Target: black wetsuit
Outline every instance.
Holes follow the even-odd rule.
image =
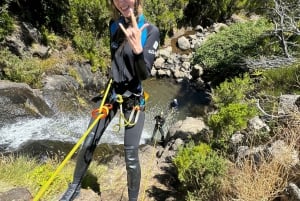
[[[116,95],[118,94],[122,95],[124,101],[122,105],[124,116],[128,119],[134,105],[139,105],[142,109],[139,114],[138,120],[134,126],[126,126],[124,136],[124,146],[127,175],[128,191],[129,201],[137,201],[139,192],[141,174],[138,153],[139,144],[145,120],[143,91],[141,81],[149,77],[159,43],[159,31],[157,27],[151,24],[144,29],[142,36],[143,52],[138,55],[134,54],[129,44],[126,40],[124,34],[118,24],[119,23],[123,23],[124,27],[129,26],[125,22],[124,18],[120,18],[119,20],[110,22],[110,33],[111,55],[112,62],[111,71],[111,76],[113,80],[112,89],[109,97],[106,102],[112,103],[113,107],[105,119],[101,119],[88,136],[82,146],[77,158],[77,162],[74,174],[73,182],[70,184],[68,189],[60,200],[65,201],[73,200],[78,194],[80,189],[80,185],[85,174],[92,159],[93,153],[103,133],[119,109],[119,103],[116,102]],[[141,27],[145,22],[144,16],[142,14],[138,19],[138,26]],[[95,120],[91,119],[90,125]]]

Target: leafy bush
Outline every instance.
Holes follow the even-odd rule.
[[[105,69],[108,62],[109,56],[109,48],[108,27],[110,16],[108,6],[106,0],[70,0],[70,10],[69,14],[70,22],[70,30],[73,36],[73,42],[76,49],[87,59],[91,62],[92,68],[95,72],[98,68]]]
[[[254,90],[254,85],[248,74],[244,74],[243,78],[239,78],[237,77],[230,80],[227,80],[220,84],[213,92],[212,97],[214,103],[219,109],[217,113],[211,114],[208,118],[208,124],[213,131],[214,135],[213,142],[217,147],[221,147],[226,150],[228,147],[228,142],[234,132],[246,128],[248,120],[255,116],[258,112],[251,98],[249,98],[249,94]]]
[[[42,42],[46,45],[52,47],[56,47],[59,42],[59,38],[54,32],[50,32],[45,26],[42,26],[41,29]]]
[[[213,140],[215,141],[216,145],[227,149],[229,140],[234,132],[246,128],[248,120],[255,116],[257,114],[257,110],[252,105],[245,103],[231,103],[226,106],[222,107],[216,114],[213,114],[209,117],[208,124],[213,131],[214,133],[214,138]]]
[[[13,31],[13,24],[14,20],[13,19],[9,14],[7,8],[8,10],[8,6],[9,5],[5,4],[2,6],[1,4],[0,11],[0,42],[3,41],[4,38]]]
[[[226,106],[231,103],[234,103],[245,102],[247,94],[248,94],[254,90],[254,86],[250,77],[248,74],[244,74],[243,78],[240,78],[236,77],[230,80],[226,80],[219,85],[221,86],[217,86],[212,95],[212,99],[215,105],[220,108],[224,106]]]
[[[238,62],[242,59],[249,56],[253,57],[266,54],[264,47],[265,44],[263,38],[267,36],[263,35],[268,31],[272,29],[272,24],[262,18],[257,21],[250,21],[242,23],[236,23],[222,30],[217,34],[212,35],[204,44],[197,49],[194,59],[194,63],[203,63],[206,68],[217,68],[221,66],[228,66]]]
[[[103,69],[107,68],[107,63],[109,63],[109,56],[108,58],[109,52],[109,41],[107,37],[106,37],[99,39],[91,32],[90,31],[86,31],[79,29],[75,35],[73,39],[73,41],[74,45],[79,52],[83,54],[83,56],[91,62],[92,67],[92,71],[96,71],[98,68]]]
[[[4,50],[0,50],[0,62],[2,66],[0,77],[0,79],[7,79],[16,82],[23,82],[29,84],[33,88],[40,88],[42,85],[41,80],[42,82],[42,77],[43,73],[48,72],[57,73],[61,73],[59,68],[57,68],[57,63],[62,63],[65,58],[61,58],[53,57],[47,59],[41,60],[37,58],[25,57],[21,59],[17,56],[13,54],[7,49],[2,49]]]
[[[70,0],[69,3],[70,3],[70,7],[69,18],[70,18],[69,25],[73,35],[77,32],[79,27],[82,30],[86,30],[86,31],[94,33],[95,36],[98,37],[109,34],[108,33],[108,25],[110,18],[107,2],[107,0]]]
[[[220,186],[222,176],[226,173],[226,165],[225,160],[221,157],[217,155],[217,153],[212,150],[209,145],[202,143],[195,146],[193,142],[190,142],[185,148],[181,147],[173,161],[178,171],[178,177],[180,181],[183,185],[185,189],[189,191],[189,197],[196,197],[200,200],[213,200],[214,194],[217,193]]]
[[[3,78],[5,78],[15,82],[24,82],[30,85],[35,87],[39,87],[41,83],[41,68],[37,66],[39,65],[37,61],[33,59],[27,59],[22,60],[18,57],[17,56],[12,54],[6,49],[0,51],[0,63],[2,63],[4,67],[3,70],[4,73]]]
[[[272,69],[264,71],[260,82],[258,88],[262,91],[260,92],[264,94],[266,93],[272,95],[278,95],[286,93],[287,94],[295,93],[300,92],[300,61],[288,66],[276,69]]]
[[[161,33],[161,37],[162,41],[167,34],[171,32],[173,28],[177,28],[178,22],[179,20],[183,18],[183,11],[188,2],[188,0],[167,0],[163,1],[157,0],[145,0],[144,3],[144,11],[145,15],[149,21],[155,24],[159,29]]]

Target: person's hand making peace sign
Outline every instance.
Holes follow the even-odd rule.
[[[132,9],[130,7],[130,12],[131,24],[127,29],[122,25],[124,24],[119,23],[120,28],[121,28],[125,35],[134,53],[135,54],[139,55],[138,54],[142,53],[143,49],[141,41],[141,37],[143,29],[147,27],[150,24],[145,24],[140,28],[139,28],[135,17]]]

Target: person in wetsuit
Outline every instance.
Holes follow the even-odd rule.
[[[170,109],[173,110],[177,110],[179,105],[177,100],[175,97],[175,100],[174,98],[170,104]]]
[[[164,145],[164,139],[165,135],[164,133],[163,126],[165,123],[165,118],[163,116],[163,112],[161,112],[160,115],[156,115],[154,118],[155,122],[155,124],[153,132],[151,139],[151,142],[155,142],[155,137],[157,130],[159,130],[161,135],[160,141],[159,143],[163,145]]]
[[[129,119],[133,106],[139,106],[140,111],[135,123],[125,126],[124,141],[124,148],[127,176],[127,184],[129,201],[137,201],[139,193],[141,174],[138,152],[139,143],[144,125],[145,116],[144,109],[145,105],[144,94],[142,85],[142,81],[149,77],[159,43],[159,31],[157,27],[147,22],[142,12],[141,0],[110,0],[113,16],[109,26],[110,30],[111,69],[112,87],[109,97],[105,103],[110,103],[112,107],[107,116],[99,121],[86,138],[77,156],[77,161],[72,181],[65,193],[61,197],[60,201],[67,201],[74,200],[80,192],[81,183],[86,172],[90,164],[95,149],[102,135],[120,107],[120,105],[117,100],[118,95],[123,96],[122,111],[126,119]],[[89,125],[95,120],[92,118]]]

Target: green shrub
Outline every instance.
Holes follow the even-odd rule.
[[[4,67],[3,69],[4,73],[3,78],[16,82],[24,82],[32,86],[33,87],[37,87],[41,86],[41,78],[42,70],[39,65],[38,61],[34,59],[23,59],[23,60],[9,52],[7,49],[5,49],[0,51],[0,63],[2,63]]]
[[[56,57],[52,57],[42,60],[38,58],[25,57],[21,59],[17,56],[13,54],[7,49],[0,50],[0,63],[3,71],[0,75],[0,79],[7,79],[16,82],[23,82],[29,84],[33,88],[40,88],[42,85],[42,77],[43,73],[47,73],[57,74],[61,73],[61,69],[57,68],[57,64],[65,62],[66,57],[60,58]],[[75,58],[72,60],[79,59],[74,57],[77,55],[71,55]]]
[[[212,200],[214,194],[218,192],[220,185],[222,176],[226,173],[226,165],[225,160],[221,157],[214,151],[213,151],[209,145],[202,143],[195,146],[193,142],[191,142],[185,147],[180,148],[176,156],[173,161],[178,171],[178,177],[183,186],[189,193],[188,197],[196,197],[200,200]]]
[[[206,68],[217,68],[221,66],[228,66],[232,64],[238,63],[242,58],[251,57],[255,57],[266,54],[264,47],[266,45],[263,39],[267,36],[263,35],[268,31],[272,29],[272,24],[262,18],[257,21],[250,21],[242,23],[236,23],[222,30],[217,34],[210,36],[206,42],[197,49],[194,59],[194,63],[203,63]]]
[[[83,54],[83,56],[91,62],[92,67],[92,71],[96,71],[99,68],[104,70],[107,66],[109,58],[109,41],[108,37],[104,37],[100,39],[97,39],[97,38],[92,32],[79,29],[75,35],[73,39],[74,45],[79,52]]]
[[[226,150],[228,147],[228,143],[233,133],[239,130],[244,129],[248,126],[247,125],[248,120],[255,116],[257,112],[256,108],[250,104],[246,103],[231,103],[226,106],[222,107],[216,114],[211,114],[213,115],[209,116],[208,123],[209,127],[213,130],[214,135],[213,139],[216,146],[223,148]]]
[[[217,113],[211,114],[208,118],[208,124],[213,131],[213,143],[218,147],[226,149],[228,148],[228,143],[233,133],[239,130],[247,128],[248,119],[249,120],[259,113],[254,104],[254,100],[249,96],[253,91],[255,87],[249,75],[245,73],[242,78],[236,77],[230,80],[226,80],[222,83],[213,91],[212,96],[213,103],[217,106],[218,110]]]
[[[69,14],[70,22],[70,30],[72,30],[73,39],[73,43],[76,49],[87,59],[91,62],[92,67],[92,71],[98,70],[99,68],[103,70],[107,67],[107,63],[109,63],[109,36],[108,27],[110,16],[108,5],[106,0],[70,0],[70,10]]]
[[[178,27],[178,21],[184,17],[183,12],[184,9],[188,2],[188,0],[167,0],[163,1],[157,0],[145,0],[144,3],[144,11],[145,15],[149,21],[155,24],[159,29],[161,33],[161,40],[163,41],[165,36],[170,32],[172,32],[172,29]]]
[[[42,42],[46,45],[52,47],[56,47],[56,46],[58,42],[58,37],[54,32],[50,32],[45,26],[42,26],[41,29]]]
[[[4,4],[4,5],[0,7],[0,42],[4,40],[5,36],[9,35],[13,30],[14,28],[13,24],[14,22],[13,18],[9,15],[8,10],[7,11],[8,7],[7,4]]]
[[[263,94],[268,94],[277,96],[281,94],[299,94],[300,92],[300,61],[297,62],[291,65],[275,69],[272,69],[264,71],[260,82],[258,87]]]
[[[248,74],[244,74],[243,78],[240,78],[236,77],[230,80],[226,80],[216,87],[212,96],[213,103],[218,107],[220,108],[221,107],[226,106],[231,103],[234,103],[245,102],[247,98],[246,99],[247,95],[248,94],[254,90],[254,86],[250,77]]]
[[[70,18],[69,25],[73,33],[73,35],[77,32],[78,28],[85,30],[88,32],[92,32],[97,37],[99,37],[108,34],[108,29],[107,31],[109,21],[110,19],[109,8],[108,10],[107,0],[70,0],[69,3],[70,3],[70,7],[69,18]]]

